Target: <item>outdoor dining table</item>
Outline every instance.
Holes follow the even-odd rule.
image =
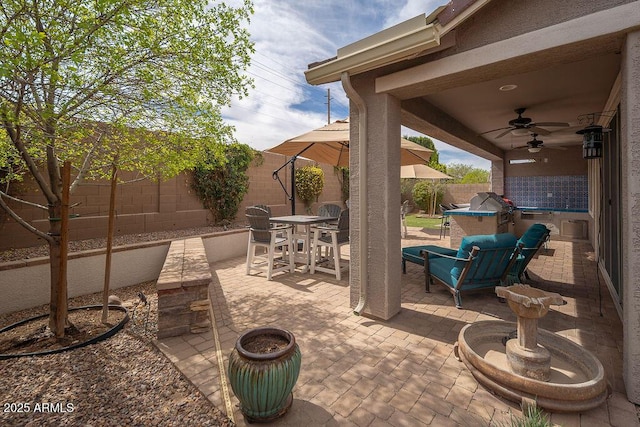
[[[304,226],[304,233],[296,233],[294,228],[294,240],[296,241],[300,238],[304,239],[304,253],[299,253],[297,245],[293,245],[296,262],[300,262],[304,264],[304,272],[308,269],[311,263],[311,249],[310,245],[311,241],[311,225],[329,222],[337,220],[337,217],[306,215],[287,215],[289,216],[270,217],[270,223],[289,224],[296,226]]]

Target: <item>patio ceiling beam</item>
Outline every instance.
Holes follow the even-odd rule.
[[[490,80],[507,74],[517,74],[530,71],[539,67],[581,60],[587,57],[595,57],[602,54],[619,51],[624,35],[631,28],[640,28],[640,12],[635,2],[608,9],[481,47],[380,77],[376,79],[376,93],[390,93],[401,99],[408,99],[426,95],[458,86],[462,82],[468,84]],[[605,26],[602,22],[611,23]]]
[[[505,154],[503,150],[492,144],[444,112],[423,99],[411,99],[401,103],[402,115],[402,124],[407,127],[430,136],[458,148],[486,159],[494,161],[502,160]]]

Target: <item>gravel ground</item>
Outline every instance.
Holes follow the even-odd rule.
[[[0,425],[8,426],[233,426],[229,419],[210,403],[173,365],[153,344],[157,327],[157,298],[154,281],[113,291],[130,310],[131,320],[122,331],[102,342],[62,353],[0,360]],[[49,306],[44,306],[0,316],[0,327],[47,312]],[[70,299],[69,306],[74,307],[101,303],[101,297],[99,293]],[[140,303],[139,291],[147,297],[149,311],[148,322],[146,315],[148,308]]]

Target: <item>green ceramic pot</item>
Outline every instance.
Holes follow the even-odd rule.
[[[293,401],[292,390],[297,380],[300,371],[301,361],[301,353],[292,333],[283,329],[267,327],[248,330],[238,338],[235,348],[229,358],[228,376],[233,391],[240,402],[240,408],[247,422],[268,422],[283,416],[289,409]]]

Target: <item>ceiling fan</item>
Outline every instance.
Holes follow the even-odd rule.
[[[517,147],[513,147],[513,149],[527,149],[531,153],[537,153],[541,151],[543,147],[543,141],[537,139],[538,134],[532,132],[532,140],[527,142],[527,144],[522,146]],[[565,150],[565,147],[548,147],[551,149],[556,149]]]
[[[517,118],[513,119],[508,122],[509,126],[491,130],[483,133],[480,135],[502,130],[503,132],[497,135],[496,138],[500,138],[515,130],[522,130],[534,132],[541,135],[548,135],[550,132],[540,126],[549,127],[569,127],[569,123],[559,122],[535,122],[530,118],[521,116],[527,108],[518,108],[513,111],[519,116]]]

